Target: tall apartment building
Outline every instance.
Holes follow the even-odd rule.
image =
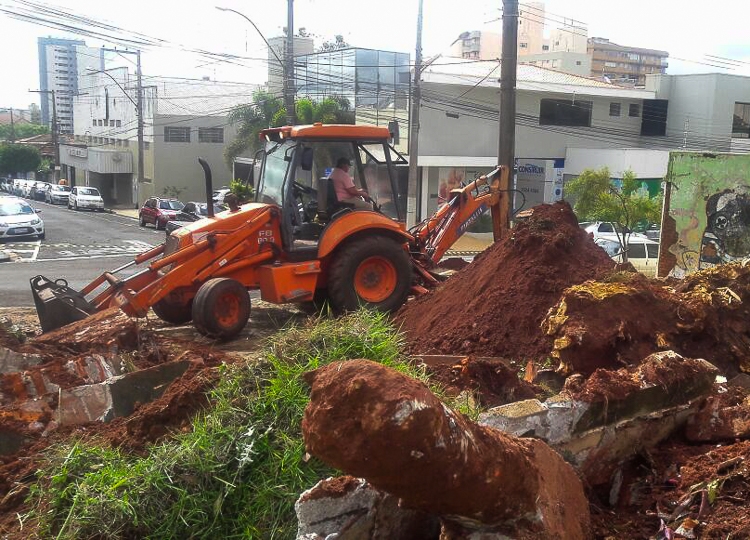
[[[470,31],[462,33],[460,38],[455,41],[451,48],[451,56],[460,58],[480,60],[494,60],[500,58],[502,46],[501,34],[484,31]]]
[[[104,69],[104,54],[102,50],[94,48],[86,47],[84,41],[54,38],[38,38],[39,86],[42,91],[55,91],[55,105],[57,116],[58,132],[69,134],[73,133],[73,98],[79,91],[79,76],[84,73],[90,68],[99,70]],[[51,127],[53,110],[51,94],[41,93],[40,97],[42,122]]]
[[[591,75],[595,77],[606,77],[614,81],[626,81],[633,82],[638,85],[644,85],[646,81],[646,74],[652,74],[665,73],[668,66],[667,60],[669,53],[665,51],[619,45],[611,42],[607,39],[595,37],[588,40],[588,52],[592,59]]]
[[[545,6],[543,2],[525,2],[519,8],[518,47],[518,56],[522,56],[532,54],[539,54],[546,51],[545,46],[544,34],[545,20]]]

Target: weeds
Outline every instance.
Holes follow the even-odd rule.
[[[401,338],[381,315],[364,311],[339,319],[323,318],[281,331],[269,344],[264,355],[252,364],[224,366],[221,381],[211,394],[212,408],[194,418],[193,430],[151,447],[145,456],[132,456],[118,449],[81,441],[54,450],[31,494],[43,538],[294,538],[297,530],[293,506],[299,494],[323,478],[336,472],[315,459],[307,459],[301,433],[301,420],[309,395],[301,374],[338,360],[360,358],[377,361],[424,381],[427,375],[401,357]],[[471,409],[467,402],[460,408]]]

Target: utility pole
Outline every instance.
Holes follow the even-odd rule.
[[[294,63],[294,0],[287,0],[287,28],[285,54],[284,85],[284,99],[285,103],[287,124],[292,125],[296,124],[295,102]]]
[[[45,96],[50,95],[52,96],[52,117],[51,136],[55,154],[55,158],[53,180],[55,184],[59,181],[60,161],[60,151],[58,137],[58,127],[56,109],[56,99],[55,90],[29,90],[30,92],[44,94]]]
[[[136,105],[137,111],[138,164],[138,178],[136,184],[136,198],[135,205],[139,205],[139,184],[145,181],[144,162],[145,147],[144,140],[143,96],[141,62],[141,51],[137,50],[137,60],[136,69],[137,101]]]
[[[517,59],[518,11],[518,0],[503,0],[503,22],[501,68],[500,96],[499,135],[498,164],[507,167],[508,177],[502,179],[499,209],[493,211],[493,234],[496,241],[500,238],[502,231],[507,231],[510,225],[510,212],[512,201],[510,190],[514,175],[515,155],[516,93]]]
[[[416,43],[411,110],[409,141],[409,163],[407,197],[407,209],[406,213],[407,227],[411,227],[416,224],[418,173],[418,151],[419,123],[421,100],[421,88],[420,84],[422,67],[422,37],[423,15],[423,0],[419,0],[418,9]]]

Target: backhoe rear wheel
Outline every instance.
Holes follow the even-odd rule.
[[[192,318],[192,300],[186,304],[181,304],[169,302],[166,297],[151,306],[154,312],[161,320],[171,324],[180,325],[189,322]]]
[[[193,324],[200,333],[206,336],[222,340],[231,339],[241,332],[247,324],[250,314],[250,299],[246,288],[238,281],[227,278],[214,278],[204,283],[198,291],[193,301],[192,312]]]
[[[328,292],[333,307],[338,311],[352,311],[362,306],[388,312],[398,309],[405,301],[411,286],[412,272],[410,259],[402,244],[390,238],[381,236],[359,238],[341,248],[331,264],[328,282]]]

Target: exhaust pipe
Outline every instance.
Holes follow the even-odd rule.
[[[206,192],[207,202],[207,217],[212,218],[214,217],[214,204],[213,199],[212,176],[211,170],[209,164],[203,158],[199,157],[198,161],[204,171]]]

